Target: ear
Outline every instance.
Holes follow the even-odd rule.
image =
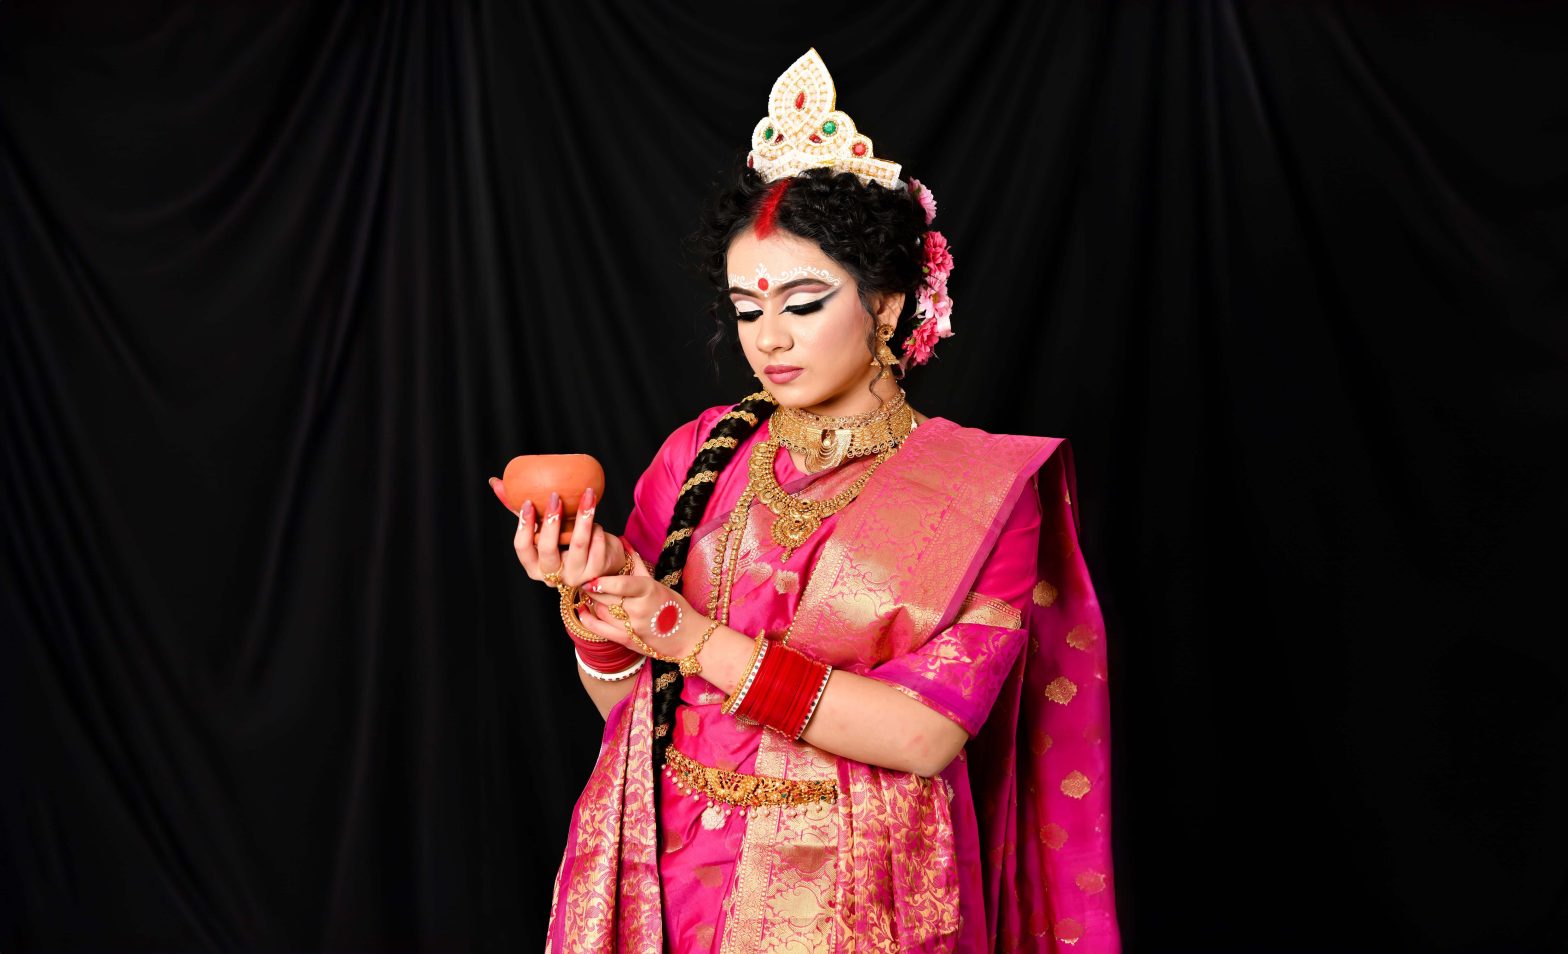
[[[876,303],[876,310],[873,316],[876,326],[895,325],[904,303],[906,297],[903,292],[882,295]]]

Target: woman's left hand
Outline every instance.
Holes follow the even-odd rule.
[[[578,614],[585,627],[594,633],[641,653],[649,646],[664,656],[681,657],[688,653],[711,620],[695,611],[680,593],[649,576],[603,576],[584,584],[580,594],[588,598],[592,616],[585,609]],[[654,620],[668,602],[675,604],[679,611],[679,622],[668,636],[657,636]],[[609,607],[617,604],[621,606],[628,619],[623,622],[611,614]],[[638,646],[626,631],[629,625],[645,646]]]

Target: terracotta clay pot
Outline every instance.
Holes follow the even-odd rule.
[[[584,454],[533,454],[514,457],[507,464],[503,474],[504,492],[508,506],[515,512],[522,507],[525,501],[532,500],[541,521],[548,505],[549,495],[553,491],[562,496],[563,516],[560,542],[563,546],[569,543],[574,529],[577,506],[584,490],[591,487],[594,491],[596,510],[604,492],[605,478],[603,468],[593,456]]]

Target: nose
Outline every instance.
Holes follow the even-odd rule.
[[[787,316],[770,308],[764,310],[763,314],[755,319],[758,326],[755,345],[765,356],[781,350],[787,350],[791,343],[787,326]]]

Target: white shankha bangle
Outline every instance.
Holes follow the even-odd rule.
[[[827,664],[822,681],[812,702],[801,724],[800,732],[795,735],[796,741],[800,738],[809,724],[824,692],[833,667]]]
[[[740,686],[731,700],[721,707],[721,712],[725,714],[731,714],[736,712],[753,683],[757,674],[761,667],[763,658],[767,650],[769,641],[764,633],[759,632],[757,645],[752,663]]]
[[[580,667],[590,676],[601,681],[619,681],[628,678],[637,673],[649,657],[642,656],[630,667],[617,673],[607,674],[596,670],[583,661],[579,651],[574,648],[574,654]]]

